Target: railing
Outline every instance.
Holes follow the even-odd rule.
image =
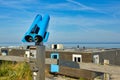
[[[83,69],[92,71],[106,73],[114,75],[120,75],[120,67],[118,66],[103,65],[100,65],[92,63],[80,63],[69,61],[59,60],[55,59],[47,58],[45,60],[45,64],[58,64],[59,66],[63,66],[72,68]],[[34,62],[35,59],[31,58],[28,58],[16,56],[0,56],[0,60],[12,61],[21,62],[29,62],[27,63],[31,62]]]

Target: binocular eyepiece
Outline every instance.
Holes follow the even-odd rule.
[[[36,35],[34,40],[36,43],[44,41],[43,40],[43,38],[41,36],[37,35],[37,37]]]
[[[28,42],[33,42],[33,40],[32,36],[28,35],[26,37],[25,35],[25,40]]]
[[[25,35],[25,40],[28,42],[36,42],[36,43],[44,41],[42,40],[44,39],[40,36],[38,35],[34,37],[36,38],[31,37],[33,36],[28,35],[26,37]]]

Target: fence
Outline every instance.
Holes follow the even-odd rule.
[[[58,64],[59,66],[63,66],[72,68],[83,69],[92,71],[106,73],[111,74],[114,78],[114,80],[120,79],[119,74],[120,76],[120,67],[118,66],[103,65],[93,64],[95,63],[78,63],[70,61],[65,61],[56,59],[46,58],[45,60],[45,64]],[[0,60],[12,61],[21,62],[25,62],[23,61],[30,63],[30,62],[34,62],[35,60],[36,59],[22,57],[16,56],[0,56]]]

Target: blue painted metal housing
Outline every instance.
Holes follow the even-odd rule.
[[[47,31],[47,30],[50,18],[49,15],[46,14],[43,18],[42,21],[37,23],[38,27],[39,25],[40,31],[38,33],[35,37],[35,39],[39,39],[37,40],[41,42],[42,41],[46,42],[48,39],[49,33],[45,31]]]
[[[49,23],[50,17],[47,13],[42,19],[42,16],[38,14],[35,18],[32,24],[28,30],[25,34],[22,40],[22,42],[47,42],[49,36],[49,32],[47,32],[48,25]]]
[[[59,72],[59,65],[55,64],[51,64],[51,68],[50,71],[53,72]],[[59,59],[59,53],[51,53],[51,58],[54,59]]]

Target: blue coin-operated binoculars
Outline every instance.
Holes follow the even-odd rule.
[[[30,42],[28,43],[34,42],[35,44],[36,49],[34,52],[32,49],[32,46],[31,46],[30,50],[32,50],[32,53],[33,54],[36,56],[35,59],[34,63],[32,62],[30,62],[31,68],[33,72],[33,79],[36,80],[45,80],[45,72],[44,74],[45,70],[45,64],[44,66],[45,62],[45,46],[41,43],[46,42],[47,42],[49,36],[49,32],[47,32],[48,24],[49,24],[50,16],[46,14],[43,18],[41,15],[37,15],[34,20],[32,24],[28,30],[23,37],[22,42]],[[34,57],[30,57],[30,59],[32,58]]]
[[[34,20],[32,24],[28,30],[25,34],[22,40],[22,42],[34,42],[38,44],[42,42],[47,42],[49,36],[49,32],[47,32],[48,25],[49,23],[50,17],[47,13],[42,19],[42,16],[41,15],[37,15]]]

